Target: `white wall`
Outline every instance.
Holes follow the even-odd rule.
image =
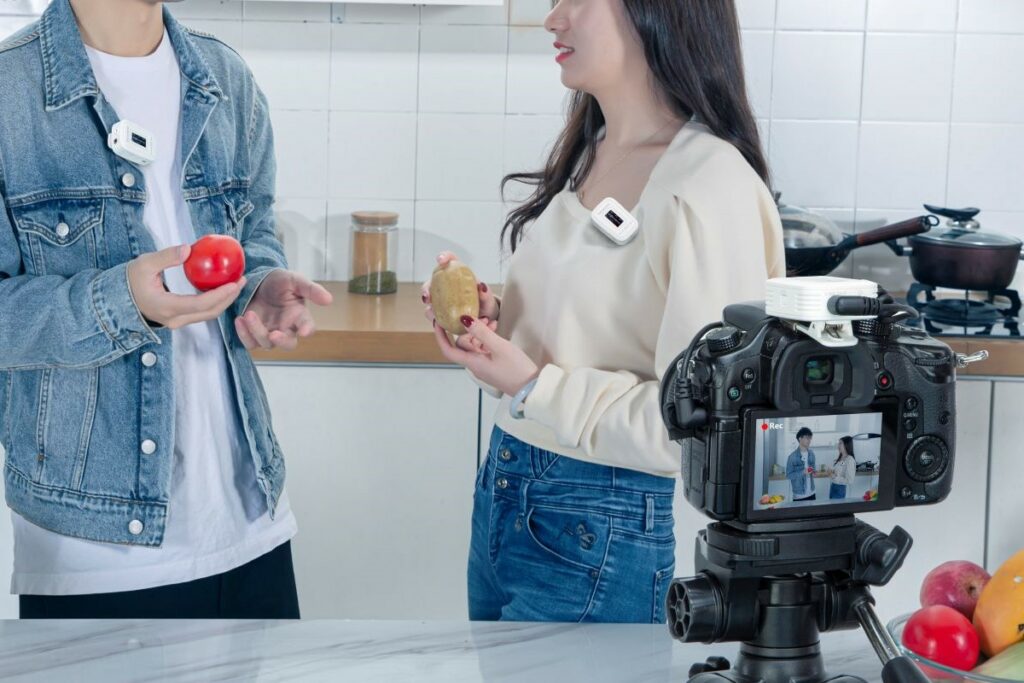
[[[459,7],[185,0],[173,9],[188,24],[217,35],[241,51],[270,99],[278,143],[280,225],[293,266],[315,277],[346,279],[349,212],[357,208],[398,210],[402,228],[400,277],[424,279],[434,256],[441,248],[457,248],[487,280],[500,278],[498,233],[505,210],[497,186],[504,172],[536,167],[559,126],[564,95],[548,36],[541,25],[550,0],[512,0],[503,7]],[[850,232],[913,216],[922,202],[981,206],[984,227],[1024,235],[1024,81],[1024,2],[1013,0],[739,0],[750,93],[769,151],[777,187],[788,201],[825,211]],[[873,278],[891,287],[907,284],[908,266],[880,246],[854,253],[839,273]],[[27,22],[46,5],[42,0],[0,0],[0,36]]]

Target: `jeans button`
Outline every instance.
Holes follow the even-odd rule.
[[[68,236],[70,232],[70,228],[66,222],[59,222],[56,227],[56,233],[58,237],[62,239]]]
[[[157,448],[157,444],[153,440],[147,439],[141,443],[141,450],[144,454],[149,455],[153,454]]]
[[[132,520],[128,526],[129,533],[135,536],[137,536],[141,534],[144,528],[143,523],[139,520]]]
[[[510,449],[503,449],[500,454],[500,458],[504,461],[510,461],[512,456]]]
[[[150,367],[154,366],[157,362],[157,357],[155,353],[151,352],[147,352],[142,355],[141,360],[142,364],[146,367]]]
[[[136,180],[134,174],[127,172],[122,175],[121,180],[123,186],[127,188],[132,188],[135,184]]]
[[[507,489],[509,484],[508,480],[504,477],[500,477],[496,482],[497,486],[502,489]]]

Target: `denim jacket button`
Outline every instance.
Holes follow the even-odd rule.
[[[144,528],[143,523],[139,520],[132,520],[128,526],[129,533],[135,536],[137,536],[141,534]]]
[[[503,461],[507,461],[511,460],[512,455],[510,449],[503,449],[500,453],[500,457]]]
[[[59,238],[64,238],[68,236],[70,232],[70,228],[66,222],[61,222],[56,225],[55,231]]]
[[[155,353],[147,352],[142,355],[141,360],[142,364],[146,367],[150,367],[154,366],[157,362],[157,357]]]
[[[124,187],[130,188],[134,186],[136,180],[134,174],[127,172],[122,175],[121,180]]]
[[[154,453],[157,448],[157,444],[153,440],[147,439],[141,443],[141,449],[144,454],[149,455]]]
[[[507,489],[509,484],[508,480],[503,477],[498,479],[496,483],[499,488],[503,489]]]

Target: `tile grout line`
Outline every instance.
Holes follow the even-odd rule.
[[[959,37],[958,33],[962,0],[957,2],[954,26],[954,40],[950,95],[947,124],[948,125],[947,134],[944,205],[949,207],[950,197],[950,174],[952,155],[953,114],[956,100],[956,84],[957,64],[959,56]]]
[[[867,25],[868,3],[865,2],[863,21],[863,29],[861,43],[861,69],[856,141],[856,150],[854,167],[853,217],[853,223],[852,228],[854,233],[858,233],[860,179],[864,112],[864,100],[866,84],[867,38]],[[850,272],[855,275],[857,271],[857,254],[853,252],[850,256]]]
[[[423,17],[422,7],[417,7],[417,56],[416,79],[416,98],[413,155],[412,232],[412,279],[417,282],[418,270],[417,259],[419,244],[419,234],[417,217],[419,197],[419,187],[418,183],[419,173],[420,109],[420,96],[421,82]]]

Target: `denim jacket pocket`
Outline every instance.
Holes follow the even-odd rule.
[[[104,215],[104,199],[56,199],[36,202],[28,205],[12,207],[11,212],[22,240],[23,251],[34,275],[58,275],[70,277],[84,270],[106,267],[102,256],[102,239],[97,228],[102,226]]]
[[[254,209],[254,205],[245,196],[243,192],[229,192],[224,195],[228,220],[227,226],[230,231],[231,235],[240,240],[242,236],[243,225],[245,218],[251,214]]]

